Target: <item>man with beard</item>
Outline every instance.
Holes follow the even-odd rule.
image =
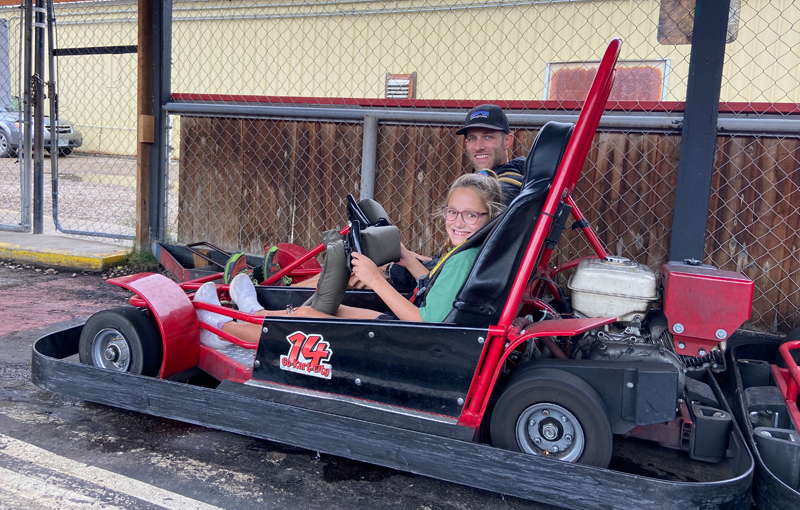
[[[456,135],[464,135],[465,151],[473,167],[473,172],[488,169],[492,170],[497,174],[502,186],[505,205],[509,204],[519,193],[523,180],[525,157],[519,157],[509,161],[509,154],[514,144],[514,135],[510,133],[508,119],[500,107],[490,104],[484,104],[471,109],[467,114],[463,127],[456,131]]]

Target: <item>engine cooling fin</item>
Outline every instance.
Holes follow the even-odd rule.
[[[715,372],[725,371],[726,367],[723,352],[717,347],[713,348],[706,356],[698,357],[679,354],[675,351],[672,334],[668,330],[664,330],[654,343],[660,347],[667,349],[676,354],[678,358],[686,367],[687,371],[694,371],[708,368]]]

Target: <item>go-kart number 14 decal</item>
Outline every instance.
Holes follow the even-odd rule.
[[[332,354],[328,343],[324,341],[322,335],[307,335],[302,332],[298,331],[286,337],[291,346],[288,355],[280,355],[280,369],[326,379],[331,379],[331,365],[324,363],[329,360]]]

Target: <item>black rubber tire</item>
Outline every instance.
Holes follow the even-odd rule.
[[[577,420],[583,432],[583,451],[574,462],[582,464],[606,468],[611,460],[613,441],[613,437],[606,409],[602,400],[590,385],[575,375],[557,369],[545,368],[537,368],[534,363],[513,375],[508,385],[500,396],[491,416],[491,438],[494,446],[514,451],[525,452],[517,437],[517,422],[527,410],[542,403],[553,404],[569,411]]]
[[[8,139],[8,138],[2,130],[0,130],[0,158],[9,157],[13,155],[13,150]]]
[[[64,147],[66,148],[60,148],[59,151],[59,155],[65,157],[69,156],[73,153],[73,149],[69,147]]]
[[[159,329],[153,320],[148,316],[146,311],[132,307],[120,307],[99,312],[91,316],[82,329],[79,344],[79,356],[80,362],[87,365],[104,367],[92,358],[96,342],[101,341],[105,331],[112,330],[118,332],[127,346],[128,351],[127,355],[128,361],[124,367],[105,367],[110,370],[116,370],[137,375],[154,376],[158,375],[162,363],[163,351],[162,339]]]

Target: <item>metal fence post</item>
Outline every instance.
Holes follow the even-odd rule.
[[[31,192],[32,188],[32,162],[31,155],[32,127],[31,118],[32,114],[31,93],[33,22],[33,0],[26,0],[25,7],[24,33],[25,39],[24,49],[23,94],[23,117],[22,121],[23,129],[22,156],[23,161],[22,168],[21,191],[21,221],[23,230],[27,232],[31,230],[32,224]]]
[[[362,151],[361,188],[360,195],[360,199],[373,199],[374,197],[376,170],[378,127],[378,116],[368,114],[364,116],[363,142]]]
[[[152,87],[153,94],[152,113],[154,120],[154,138],[151,153],[150,169],[151,173],[150,204],[150,217],[151,239],[164,240],[166,236],[167,214],[166,207],[167,159],[169,155],[167,148],[167,115],[163,107],[171,98],[171,72],[172,0],[154,1],[153,24],[153,58]]]
[[[35,43],[34,74],[31,78],[34,84],[34,126],[33,134],[34,138],[33,161],[33,234],[43,234],[44,178],[43,162],[44,144],[44,52],[45,10],[43,0],[36,0],[35,15]]]
[[[670,250],[670,260],[680,260],[691,258],[703,260],[714,157],[716,146],[717,125],[730,0],[697,0],[693,27],[685,112],[682,132]]]

